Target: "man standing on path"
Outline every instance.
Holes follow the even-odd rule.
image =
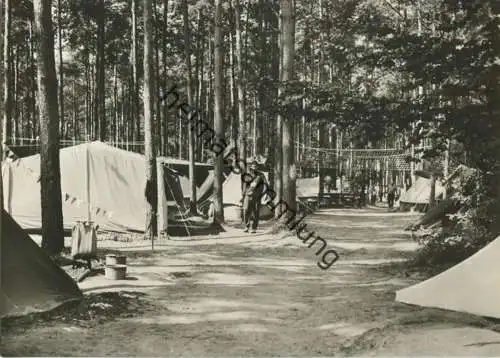
[[[250,221],[252,221],[252,233],[255,233],[258,226],[261,198],[263,191],[266,186],[266,181],[265,177],[261,172],[257,171],[258,162],[254,159],[251,163],[248,171],[242,175],[243,187],[243,221],[245,225],[245,232],[250,231]]]

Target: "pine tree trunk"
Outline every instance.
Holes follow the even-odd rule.
[[[163,38],[162,45],[162,54],[163,78],[167,78],[167,41],[164,39],[167,39],[168,10],[168,0],[163,0],[163,29],[162,34]],[[163,139],[162,142],[163,148],[163,152],[165,156],[171,155],[168,151],[168,115],[168,109],[166,105],[161,106],[163,110],[162,131],[162,135]]]
[[[216,140],[224,140],[225,131],[224,130],[224,123],[222,113],[223,69],[222,63],[224,58],[223,54],[222,15],[222,0],[215,0],[215,17],[214,40],[214,95],[215,99],[214,114],[214,125]],[[220,155],[215,155],[214,176],[214,223],[224,223],[223,197],[222,187],[223,181],[223,157]]]
[[[0,61],[2,65],[0,76],[0,101],[1,105],[0,109],[4,111],[4,100],[2,91],[4,88],[4,82],[5,80],[3,70],[4,72],[3,64],[4,54],[3,49],[4,39],[2,36],[0,39],[0,46],[2,49],[0,52]],[[0,160],[3,160],[3,142],[4,144],[3,137],[3,124],[4,118],[2,116],[0,119],[2,123],[0,130]],[[0,175],[0,208],[4,209],[3,200],[3,188],[2,175]],[[3,15],[3,4],[2,0],[0,0],[0,24],[3,23],[4,18]],[[3,212],[0,216],[0,232],[2,232],[2,220]]]
[[[204,66],[205,58],[204,54],[205,46],[205,36],[203,36],[204,32],[205,24],[204,14],[200,11],[200,20],[198,28],[198,33],[202,35],[200,35],[200,39],[198,51],[197,58],[199,62],[198,83],[198,94],[197,108],[199,111],[200,120],[206,120],[206,112],[202,110],[205,106],[206,96],[205,90],[204,71]],[[200,137],[200,140],[197,140],[197,157],[199,161],[203,161],[203,142]]]
[[[139,95],[138,72],[137,44],[137,15],[136,17],[137,7],[136,0],[132,0],[131,5],[132,29],[132,54],[131,58],[132,62],[132,76],[131,99],[131,137],[134,142],[140,141],[140,127],[139,104]]]
[[[178,121],[178,158],[181,159],[183,158],[183,119],[181,113],[181,111],[180,108],[176,114]]]
[[[155,147],[152,122],[154,117],[154,97],[153,43],[152,0],[144,0],[143,4],[144,42],[144,58],[143,62],[144,72],[144,87],[143,91],[144,105],[144,131],[145,149],[146,171],[146,186],[145,191],[147,204],[146,209],[145,238],[153,240],[157,230],[157,187],[156,168]]]
[[[51,0],[34,0],[34,12],[37,46],[39,113],[41,125],[40,179],[41,189],[42,237],[42,247],[50,254],[59,254],[64,247],[64,239],[59,154],[59,124],[57,80],[54,55],[54,43],[51,8]]]
[[[4,144],[9,144],[9,139],[11,135],[12,117],[12,93],[10,81],[11,77],[10,73],[11,69],[10,62],[11,64],[11,55],[10,51],[11,43],[11,0],[4,0],[4,29],[3,52],[3,73],[4,77],[3,83],[4,87],[3,104],[4,111],[2,127],[2,138]],[[3,153],[4,156],[7,153]]]
[[[117,67],[115,64],[113,74],[113,130],[111,134],[112,136],[111,138],[114,140],[115,144],[118,144],[118,128],[119,115],[118,94],[118,88],[117,71]]]
[[[245,94],[243,60],[242,36],[241,29],[241,6],[239,0],[234,0],[235,20],[236,51],[236,62],[237,66],[236,75],[236,80],[238,104],[238,138],[239,158],[246,161],[247,144],[246,121]]]
[[[74,144],[76,144],[75,142],[80,139],[79,127],[77,119],[78,117],[78,108],[79,110],[77,95],[75,86],[76,84],[76,78],[73,78],[72,85],[73,108],[73,138]]]
[[[283,163],[283,199],[293,211],[296,207],[295,185],[296,177],[296,173],[294,153],[294,119],[287,116],[283,121],[282,147]],[[295,28],[294,0],[281,0],[282,32],[282,52],[283,58],[282,63],[283,67],[281,85],[293,79],[294,42]]]
[[[33,25],[33,20],[30,19],[29,24],[29,51],[30,55],[29,66],[29,85],[30,95],[29,106],[31,114],[32,124],[32,133],[31,137],[36,138],[39,134],[39,124],[37,116],[36,99],[36,67],[34,55],[34,48]]]
[[[184,39],[185,53],[185,58],[187,69],[187,87],[188,103],[191,111],[195,110],[195,104],[193,100],[192,66],[191,63],[191,48],[190,44],[191,40],[188,9],[188,4],[187,0],[183,0]],[[188,128],[189,168],[190,192],[190,202],[189,207],[191,215],[197,215],[196,194],[195,165],[195,154],[194,131]],[[190,116],[191,112],[187,115]]]
[[[12,69],[13,75],[12,82],[13,80],[12,87],[13,100],[12,103],[12,119],[13,139],[12,144],[17,145],[17,140],[19,136],[19,92],[18,94],[19,88],[19,48],[16,44],[13,58],[14,60],[12,64]]]
[[[58,85],[59,93],[59,105],[60,109],[59,111],[60,117],[60,121],[61,129],[64,128],[65,119],[64,112],[64,86],[63,67],[62,44],[62,29],[61,6],[61,0],[57,0],[57,15],[58,37],[58,42],[59,64],[58,68],[59,72],[59,81]]]
[[[98,25],[97,34],[97,53],[96,80],[97,104],[96,102],[97,108],[98,118],[97,122],[98,126],[98,133],[96,133],[100,141],[105,141],[107,137],[107,125],[105,105],[105,15],[106,9],[104,5],[104,0],[99,0],[98,7],[98,14],[97,21]]]

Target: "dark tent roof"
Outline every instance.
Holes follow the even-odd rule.
[[[81,299],[82,295],[77,285],[70,276],[50,259],[42,250],[21,228],[3,209],[2,214],[1,259],[1,278],[0,301],[0,317],[25,315],[30,313],[51,310],[66,302]]]

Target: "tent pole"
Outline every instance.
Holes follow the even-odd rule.
[[[85,154],[86,167],[85,174],[86,195],[87,207],[87,220],[90,224],[91,218],[91,214],[90,193],[90,181],[89,174],[90,176],[89,150],[88,144],[86,145]]]
[[[13,189],[12,187],[13,183],[13,179],[12,170],[10,163],[7,166],[7,183],[8,181],[7,190],[7,211],[12,217],[12,193]]]
[[[160,157],[157,158],[157,235],[159,239],[162,232],[168,233],[167,232],[168,218],[167,214],[168,204],[166,201],[166,197],[164,181],[164,167],[162,161]]]

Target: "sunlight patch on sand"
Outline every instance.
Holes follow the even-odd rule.
[[[418,243],[414,242],[404,242],[388,244],[376,243],[358,242],[354,242],[330,241],[331,246],[341,248],[347,250],[372,249],[389,249],[397,251],[415,251],[418,247]]]
[[[340,259],[334,264],[339,265],[377,265],[390,263],[403,262],[407,261],[407,259],[376,259],[354,260],[342,260]]]
[[[259,333],[266,333],[271,331],[263,325],[253,324],[239,324],[234,327],[231,328],[230,331],[235,332],[246,332],[250,333],[254,332]]]
[[[383,209],[375,211],[375,210],[352,209],[328,210],[322,210],[321,209],[314,213],[320,216],[326,215],[324,216],[352,216],[379,217],[383,217],[387,216],[394,217],[402,217],[421,216],[422,214],[418,212],[389,212]]]
[[[217,285],[254,285],[262,283],[273,282],[263,277],[255,276],[240,275],[221,273],[208,273],[203,275],[195,281],[196,284]]]
[[[327,324],[320,326],[315,329],[322,330],[327,330],[331,331],[336,335],[345,337],[349,337],[349,338],[358,336],[368,331],[371,328],[360,325],[355,325],[345,322],[339,322],[341,323]]]
[[[281,307],[277,305],[268,305],[264,304],[248,303],[240,301],[208,298],[196,301],[192,300],[180,303],[167,303],[170,310],[176,313],[198,313],[196,314],[218,311],[227,311],[227,309],[243,309],[267,311],[268,310],[275,310]]]
[[[143,318],[139,317],[128,320],[140,323],[147,324],[191,324],[205,322],[223,321],[242,320],[256,318],[255,312],[247,311],[234,311],[232,312],[219,312],[204,314],[195,314],[173,315],[165,315],[154,317],[147,317]]]
[[[364,287],[383,286],[387,285],[398,286],[407,286],[409,282],[400,279],[394,278],[390,278],[392,279],[383,280],[374,282],[360,283],[352,286],[355,287]]]
[[[380,222],[363,222],[355,223],[351,221],[344,221],[330,220],[332,221],[314,219],[306,220],[307,224],[316,225],[321,225],[321,227],[349,228],[361,228],[369,230],[374,229],[383,229],[392,228],[395,226],[391,223],[385,224],[380,224]]]

